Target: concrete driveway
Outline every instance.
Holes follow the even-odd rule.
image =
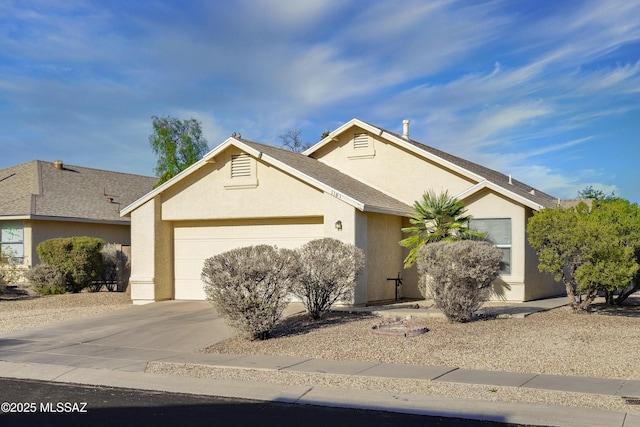
[[[0,360],[14,362],[25,362],[143,372],[147,362],[196,352],[202,348],[235,335],[207,301],[164,301],[141,306],[134,306],[112,312],[7,334],[0,337]]]

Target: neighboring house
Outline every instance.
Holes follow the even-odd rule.
[[[39,243],[50,238],[84,235],[102,238],[105,242],[130,245],[130,219],[120,215],[121,208],[131,203],[153,189],[157,178],[115,172],[68,165],[58,161],[52,163],[37,160],[0,170],[0,248],[6,253],[10,253],[21,267],[25,269],[40,262],[35,248]]]
[[[311,239],[333,237],[356,245],[366,254],[366,266],[356,288],[354,304],[394,298],[395,286],[389,279],[401,274],[404,280],[400,292],[403,297],[420,297],[415,267],[403,271],[403,261],[408,251],[397,243],[403,238],[401,228],[409,225],[407,215],[412,212],[412,204],[427,190],[444,191],[462,200],[474,218],[472,227],[489,234],[495,244],[502,249],[506,267],[495,284],[496,297],[512,301],[525,301],[563,293],[563,289],[550,275],[538,273],[536,255],[526,240],[526,223],[536,210],[557,205],[557,200],[510,177],[411,140],[408,136],[408,122],[402,136],[354,118],[302,154],[233,137],[229,138],[189,168],[124,209],[121,214],[132,218],[132,270],[130,282],[134,304],[167,299],[205,299],[200,276],[204,260],[220,252],[247,245],[270,244],[288,248],[298,247]]]

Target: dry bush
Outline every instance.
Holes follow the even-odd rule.
[[[26,272],[25,276],[33,286],[38,295],[47,295],[64,294],[66,291],[66,282],[65,275],[57,267],[45,264],[38,264]]]
[[[294,250],[280,249],[267,245],[259,245],[234,249],[215,256],[206,260],[201,276],[205,284],[204,289],[208,300],[212,302],[221,315],[225,316],[231,326],[247,334],[252,339],[266,339],[288,304],[288,290],[297,279],[300,272],[299,256]]]
[[[0,294],[4,293],[8,284],[12,283],[20,278],[21,273],[15,258],[12,255],[10,251],[4,250],[0,250]]]
[[[473,315],[490,296],[492,281],[498,277],[502,255],[499,249],[485,242],[466,240],[464,241],[430,243],[421,248],[418,258],[418,271],[420,278],[420,285],[426,297],[434,300],[437,306],[446,316],[451,321],[462,322],[469,321]]]
[[[310,241],[298,250],[302,267],[302,272],[299,281],[292,286],[292,293],[301,299],[312,319],[320,319],[331,307],[335,303],[339,301],[349,303],[353,302],[354,291],[357,279],[364,266],[364,255],[362,250],[351,244],[344,243],[336,239],[326,238]]]

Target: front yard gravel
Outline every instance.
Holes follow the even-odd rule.
[[[388,363],[437,365],[484,370],[586,376],[605,378],[640,379],[640,369],[634,356],[640,353],[640,306],[605,311],[601,314],[575,315],[566,307],[532,315],[525,318],[479,320],[464,324],[452,324],[441,318],[412,319],[430,328],[428,333],[413,338],[377,336],[369,335],[368,329],[382,320],[378,317],[365,314],[334,313],[320,323],[310,323],[304,315],[296,315],[284,320],[275,331],[273,338],[265,341],[248,341],[241,337],[235,337],[204,350],[211,353],[282,355],[339,360],[356,360]],[[210,378],[383,391],[401,394],[423,394],[443,397],[575,406],[634,412],[640,411],[640,406],[628,405],[619,397],[518,388],[442,383],[434,381],[240,369],[150,362],[146,372]],[[115,310],[130,306],[129,296],[122,293],[101,292],[60,295],[11,301],[0,296],[0,334]]]
[[[568,306],[535,314],[525,318],[487,319],[463,324],[451,323],[442,318],[415,318],[411,320],[429,327],[429,332],[412,338],[369,335],[368,328],[382,321],[380,317],[364,314],[333,313],[320,323],[312,323],[302,314],[284,320],[274,332],[274,338],[264,341],[249,341],[241,337],[232,338],[205,349],[210,353],[280,355],[341,360],[353,360],[389,363],[446,366],[480,370],[628,379],[640,379],[640,369],[634,356],[640,351],[640,310],[639,306],[611,309],[596,305],[599,312],[591,314],[573,314]],[[274,372],[174,364],[150,364],[148,371],[221,379],[270,382],[274,383],[363,389],[402,393],[414,393],[445,397],[554,405],[564,405],[634,412],[640,411],[640,406],[629,405],[620,397],[519,388],[443,383],[432,381],[286,372]]]
[[[567,306],[545,312],[536,313],[524,318],[492,319],[461,323],[450,323],[444,318],[413,318],[415,322],[426,326],[430,332],[411,338],[376,336],[367,333],[370,327],[381,322],[381,318],[373,315],[333,313],[324,321],[317,323],[309,322],[304,314],[286,318],[274,331],[274,338],[263,341],[250,341],[238,336],[209,347],[205,352],[243,354],[280,355],[341,360],[355,360],[388,363],[446,366],[482,370],[599,377],[604,378],[640,379],[640,366],[634,356],[640,353],[640,307],[629,307],[624,316],[618,311],[607,311],[608,314],[574,314]]]
[[[132,305],[129,295],[119,292],[101,292],[93,293],[83,292],[75,294],[52,295],[40,297],[14,298],[8,295],[0,295],[0,334],[4,334],[63,321],[111,311]]]

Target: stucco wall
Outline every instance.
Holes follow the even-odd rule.
[[[186,220],[209,219],[275,217],[316,216],[321,212],[324,204],[322,192],[295,178],[257,159],[252,158],[256,165],[255,171],[257,186],[247,186],[233,187],[234,182],[231,178],[230,161],[232,155],[241,153],[234,146],[217,156],[215,163],[205,165],[180,182],[165,191],[163,195],[162,218],[166,220]]]
[[[367,244],[367,216],[350,205],[330,194],[324,193],[323,199],[324,225],[324,237],[331,237],[356,246],[364,252],[365,256],[365,262],[368,263]],[[368,274],[367,267],[365,267],[357,282],[353,304],[365,304],[368,300],[368,284],[367,280]],[[341,224],[341,228],[339,231],[335,226],[339,220]]]
[[[469,214],[478,219],[501,218],[511,218],[511,235],[512,239],[511,248],[511,273],[507,275],[501,275],[494,285],[493,299],[512,301],[525,301],[525,266],[526,254],[525,227],[525,207],[509,200],[500,195],[493,193],[488,190],[483,190],[464,200]]]
[[[142,304],[155,301],[173,298],[173,270],[171,231],[171,223],[161,222],[161,206],[160,195],[134,210],[131,214],[131,274],[130,281],[131,297],[135,304]]]
[[[357,127],[353,127],[340,135],[338,140],[330,143],[313,153],[314,158],[366,183],[371,186],[391,194],[396,198],[410,205],[420,198],[424,192],[432,189],[437,192],[447,189],[451,195],[458,194],[475,184],[468,179],[454,172],[403,149],[375,135],[369,135],[373,140],[373,147],[375,154],[371,157],[354,157],[352,147],[354,134],[366,131]]]
[[[395,283],[385,279],[397,277],[398,273],[402,274],[403,259],[402,254],[402,248],[398,243],[401,239],[402,217],[376,213],[366,213],[367,219],[367,233],[368,237],[367,244],[368,296],[369,301],[389,300],[395,298]],[[401,297],[404,289],[399,288],[399,297]]]
[[[131,245],[130,229],[129,225],[98,224],[77,222],[59,221],[28,220],[24,222],[25,232],[25,257],[30,258],[24,263],[32,265],[41,263],[36,250],[38,244],[44,241],[52,238],[82,236],[87,236],[101,238],[107,243],[118,243],[124,245]]]
[[[425,298],[419,287],[417,269],[416,265],[406,269],[404,267],[404,259],[409,255],[409,248],[400,247],[402,248],[402,263],[403,267],[402,274],[403,281],[402,290],[402,294],[404,298],[420,299]],[[405,217],[402,220],[402,228],[410,227],[409,219]],[[402,232],[402,239],[407,237],[410,235]]]

